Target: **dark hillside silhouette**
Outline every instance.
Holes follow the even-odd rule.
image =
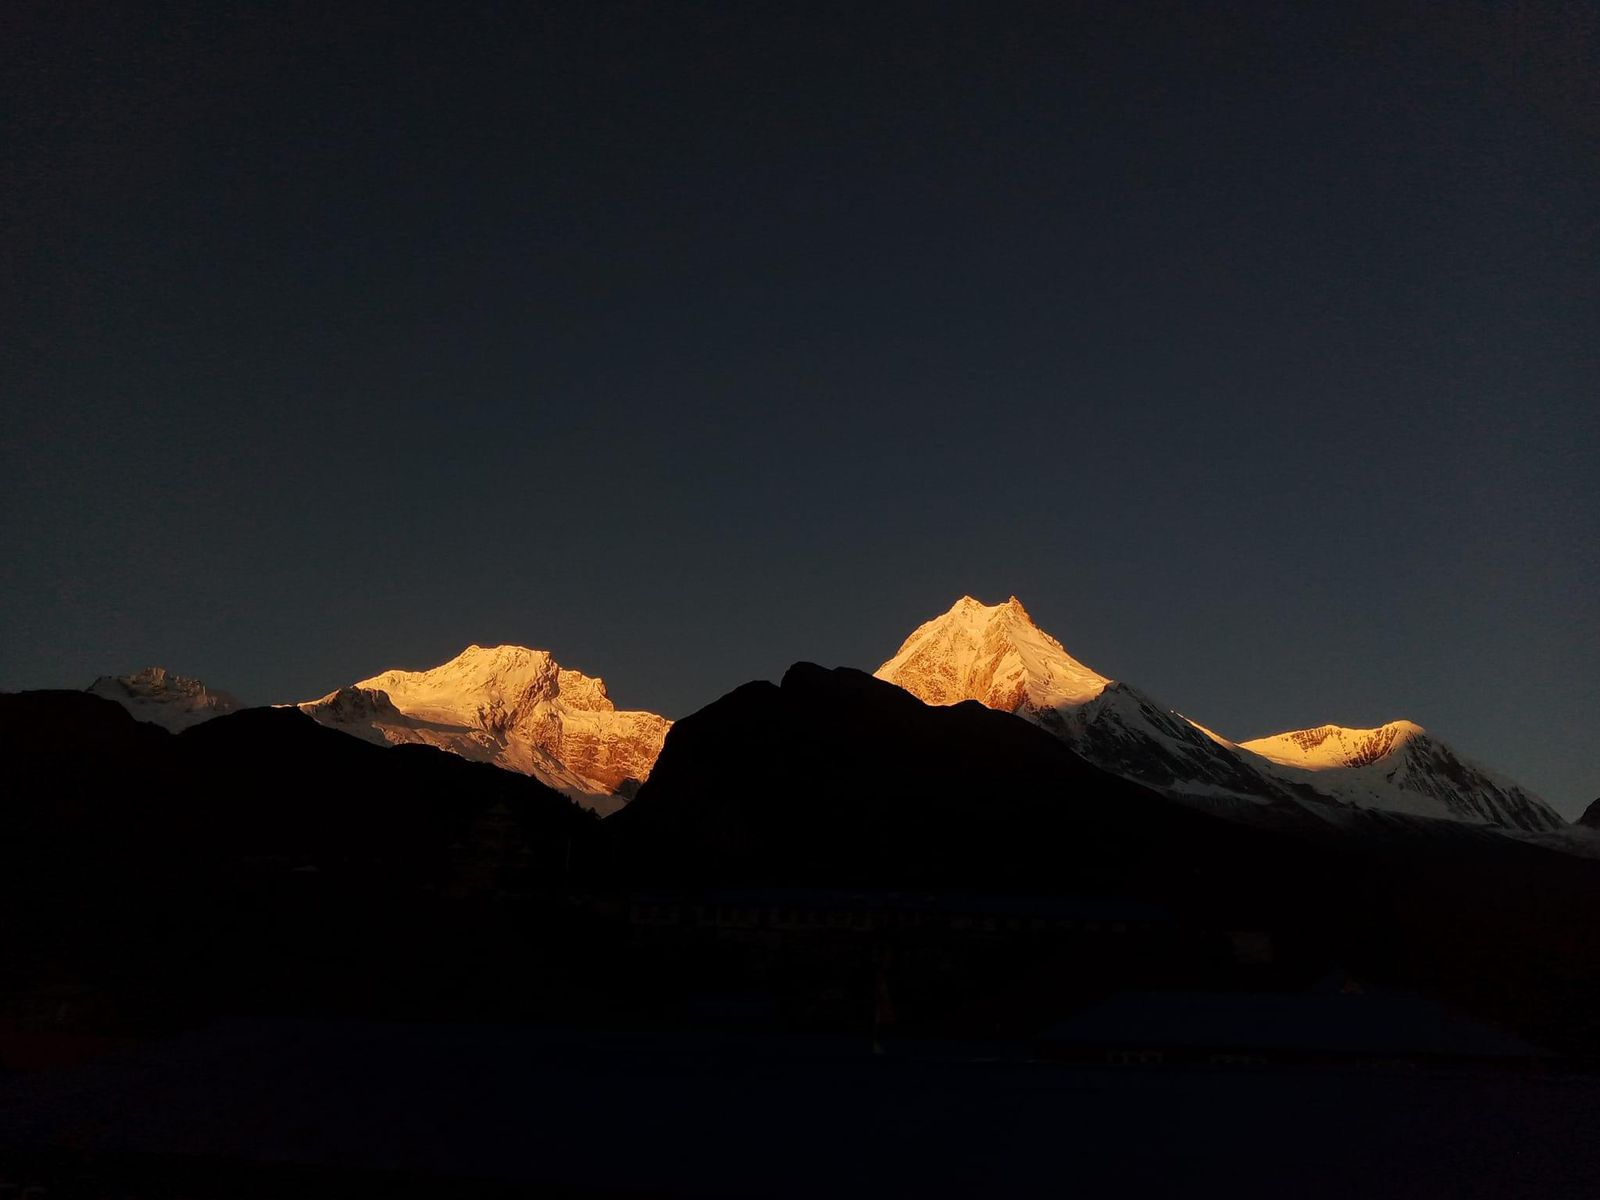
[[[534,780],[423,747],[381,748],[322,727],[295,710],[247,709],[174,735],[134,720],[117,704],[80,693],[44,692],[0,696],[0,895],[7,911],[6,946],[13,1002],[36,987],[72,987],[105,994],[128,1021],[177,1019],[216,1008],[407,1009],[466,989],[483,970],[517,979],[519,936],[496,929],[500,913],[471,911],[473,903],[504,892],[546,894],[560,890],[598,820]]]
[[[1018,718],[971,702],[936,708],[863,672],[801,663],[790,668],[779,685],[760,682],[745,685],[675,725],[654,771],[632,804],[608,823],[633,872],[646,879],[923,887],[1167,897],[1199,888],[1220,899],[1233,893],[1238,871],[1258,882],[1319,871],[1329,848],[1214,819],[1091,765],[1052,736]]]
[[[712,889],[741,889],[746,906],[790,888],[968,897],[957,904],[1027,916],[1026,898],[1159,905],[1212,944],[1263,934],[1276,962],[1310,970],[1338,962],[1368,977],[1421,988],[1513,1026],[1535,1043],[1590,1053],[1600,1047],[1600,865],[1461,824],[1359,813],[1338,827],[1313,820],[1270,829],[1194,809],[1098,769],[1028,722],[970,703],[935,708],[861,672],[797,663],[778,684],[749,683],[676,724],[651,778],[624,811],[603,822],[531,779],[420,746],[374,747],[287,709],[243,710],[172,736],[95,697],[59,691],[0,696],[0,898],[6,905],[7,1002],[16,1008],[38,987],[71,986],[107,994],[130,1020],[226,1010],[510,1015],[557,1003],[589,1013],[615,1001],[648,1010],[694,988],[694,969],[681,961],[670,976],[629,975],[615,922],[640,891],[671,892],[675,913]]]
[[[934,708],[862,672],[799,664],[779,684],[749,683],[675,725],[652,775],[632,805],[606,823],[626,879],[680,887],[826,885],[972,890],[1156,900],[1211,928],[1268,930],[1285,953],[1346,963],[1376,977],[1426,988],[1521,1028],[1529,1037],[1593,1053],[1600,1046],[1600,913],[1600,865],[1455,822],[1353,812],[1339,827],[1315,821],[1269,830],[1197,811],[1092,767],[1052,737],[1020,720],[973,703]]]

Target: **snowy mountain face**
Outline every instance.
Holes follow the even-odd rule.
[[[929,704],[951,704],[970,699],[1023,717],[1061,737],[1084,757],[1106,769],[1169,792],[1208,797],[1238,797],[1262,803],[1286,799],[1285,789],[1259,772],[1229,744],[1127,684],[1112,681],[1071,657],[1060,643],[1037,627],[1016,597],[991,607],[965,596],[947,612],[915,630],[894,657],[877,669],[877,677],[901,686]]]
[[[922,625],[907,638],[896,655],[876,670],[877,677],[901,686],[929,704],[946,705],[970,699],[1003,711],[1035,712],[1080,706],[1097,698],[1113,682],[1071,657],[1057,640],[1037,628],[1015,596],[1002,605],[985,606],[969,596],[961,599],[948,612]]]
[[[1374,731],[1341,730],[1332,726],[1236,745],[1127,684],[1112,681],[1072,658],[1060,643],[1037,627],[1015,597],[991,607],[965,596],[946,613],[920,626],[875,674],[934,705],[971,700],[1018,715],[1054,733],[1097,766],[1187,800],[1226,807],[1243,801],[1279,811],[1290,807],[1327,816],[1329,806],[1371,808],[1530,830],[1555,829],[1564,824],[1553,810],[1520,787],[1472,765],[1415,726],[1401,721]]]
[[[601,680],[560,666],[548,652],[515,646],[481,647],[473,645],[448,662],[425,671],[391,670],[297,706],[319,722],[377,743],[419,742],[536,777],[601,812],[613,811],[650,772],[671,722],[647,712],[617,710]]]
[[[1374,729],[1350,729],[1329,724],[1240,743],[1242,749],[1263,757],[1280,768],[1279,774],[1305,783],[1352,805],[1429,816],[1447,815],[1454,819],[1532,831],[1560,829],[1565,823],[1545,802],[1515,783],[1465,759],[1410,721],[1394,721]]]
[[[201,681],[171,674],[163,668],[152,666],[128,676],[104,676],[97,678],[85,691],[120,704],[137,719],[159,725],[174,733],[206,720],[239,709],[240,703],[228,693],[208,689]]]

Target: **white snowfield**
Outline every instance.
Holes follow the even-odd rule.
[[[1128,685],[1111,680],[1073,658],[1058,641],[1038,628],[1015,597],[990,607],[966,595],[947,612],[919,627],[876,673],[934,705],[971,700],[1024,717],[1058,735],[1083,756],[1113,772],[1210,807],[1229,795],[1264,806],[1289,802],[1326,817],[1329,805],[1358,807],[1532,831],[1562,829],[1566,823],[1545,802],[1514,783],[1463,758],[1410,721],[1396,721],[1369,731],[1326,725],[1236,744]]]

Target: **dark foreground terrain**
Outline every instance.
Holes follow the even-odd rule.
[[[1600,1172],[1600,865],[1454,824],[1356,817],[1340,828],[1288,811],[1203,812],[1097,770],[1040,729],[969,703],[938,710],[866,675],[798,665],[778,684],[748,684],[676,725],[651,778],[619,816],[601,822],[535,781],[421,747],[376,748],[285,710],[244,710],[172,736],[83,693],[0,695],[0,1184],[51,1196],[526,1195],[766,1195],[880,1194],[1591,1195]]]
[[[1080,1067],[992,1055],[993,1047],[906,1045],[874,1057],[862,1041],[833,1037],[633,1034],[523,1027],[238,1021],[219,1023],[76,1071],[14,1077],[0,1083],[0,1134],[14,1148],[0,1186],[44,1185],[50,1198],[135,1195],[460,1196],[1184,1195],[1247,1197],[1589,1197],[1600,1174],[1600,1080],[1557,1073],[1515,1077],[1461,1070]]]

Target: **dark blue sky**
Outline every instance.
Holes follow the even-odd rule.
[[[608,681],[618,702],[677,715],[799,658],[872,667],[964,591],[992,602],[1014,592],[1075,655],[1237,738],[1327,721],[1361,725],[1407,715],[1575,813],[1600,791],[1600,19],[1591,5],[582,4],[553,5],[8,6],[0,36],[5,134],[0,362],[0,687],[69,685],[155,661],[259,701],[307,698],[385,667],[436,664],[470,641],[530,643]]]

